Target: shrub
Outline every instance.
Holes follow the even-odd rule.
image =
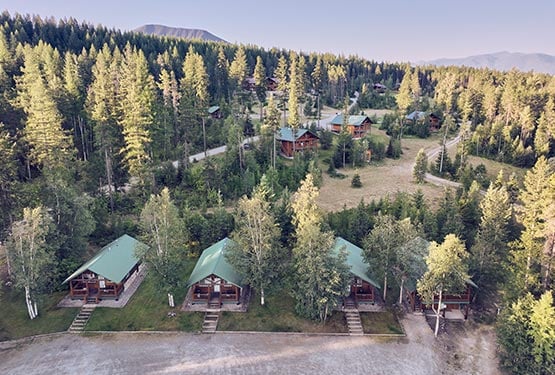
[[[362,183],[359,174],[355,174],[352,179],[351,184],[352,187],[355,188],[360,188],[362,187]]]

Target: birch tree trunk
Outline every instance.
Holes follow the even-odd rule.
[[[387,291],[388,280],[387,279],[387,273],[386,271],[384,278],[384,285],[383,296],[384,302],[386,301]]]
[[[436,313],[436,318],[434,336],[436,337],[438,336],[439,328],[439,324],[441,311],[442,299],[442,290],[440,289],[438,301],[437,310],[433,311]],[[433,299],[432,301],[432,310],[433,308]]]
[[[25,286],[25,296],[27,308],[30,319],[34,319],[38,315],[38,311],[36,303],[36,301],[34,304],[31,298],[29,286]]]
[[[173,294],[169,293],[166,295],[168,296],[168,300],[169,306],[173,308],[174,306],[175,308],[174,300],[174,298]]]
[[[404,282],[404,278],[402,278],[401,281],[400,290],[399,301],[399,305],[401,305],[402,304],[403,296]]]
[[[261,293],[261,305],[264,306],[265,302],[265,295],[264,290],[262,287],[260,291]]]

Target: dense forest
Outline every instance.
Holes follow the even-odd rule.
[[[268,214],[279,229],[268,242],[293,251],[284,259],[274,254],[272,262],[294,264],[294,270],[312,269],[302,251],[309,246],[329,247],[336,234],[366,249],[368,260],[381,265],[381,277],[399,278],[390,269],[401,267],[406,244],[393,243],[389,254],[373,251],[380,230],[404,231],[437,242],[439,249],[460,246],[448,235],[456,235],[464,248],[466,271],[480,287],[474,301],[485,320],[497,319],[501,361],[515,373],[546,374],[555,372],[555,310],[552,297],[555,250],[555,178],[552,158],[555,154],[555,77],[543,74],[454,67],[417,67],[399,63],[380,63],[360,58],[262,48],[254,46],[156,37],[93,26],[73,19],[57,20],[3,13],[0,20],[0,241],[17,250],[16,237],[36,230],[38,260],[36,272],[46,275],[46,282],[27,279],[19,283],[39,294],[60,288],[60,282],[83,262],[91,247],[104,245],[123,233],[145,234],[144,214],[156,204],[171,206],[189,257],[229,234],[240,241],[244,217],[254,209]],[[295,129],[307,125],[320,132],[322,148],[335,148],[329,169],[365,164],[362,156],[369,148],[376,155],[399,157],[403,136],[429,137],[429,127],[418,122],[408,124],[404,117],[413,110],[436,114],[442,121],[441,133],[461,135],[455,162],[443,155],[435,173],[464,182],[458,191],[447,190],[437,209],[430,207],[421,194],[401,194],[376,202],[363,202],[357,207],[323,215],[313,206],[323,167],[317,156],[308,153],[287,161],[277,157],[273,143],[275,131],[284,124]],[[349,112],[358,113],[365,108],[394,109],[380,124],[391,138],[387,148],[370,140],[356,142],[344,133],[335,136],[314,127],[323,104],[348,113],[348,100],[356,91],[359,100]],[[480,172],[465,163],[470,154],[530,169],[522,182],[501,174],[495,182],[479,178]],[[228,149],[221,157],[191,162],[189,156],[225,144]],[[344,273],[334,258],[324,254],[320,260],[328,271],[322,277]],[[328,303],[304,314],[315,320],[327,315]],[[266,93],[266,77],[277,78],[277,96]],[[260,140],[251,151],[243,147],[244,140],[258,134]],[[211,117],[206,110],[215,104],[221,108],[222,118]],[[7,257],[9,270],[17,268],[17,257]],[[382,93],[373,89],[376,82],[384,86]],[[310,281],[292,277],[291,282],[306,283]],[[300,241],[314,236],[314,244]],[[238,206],[238,213],[230,213],[228,208]],[[244,85],[251,76],[255,86]]]

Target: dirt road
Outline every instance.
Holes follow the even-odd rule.
[[[402,322],[407,332],[407,338],[383,338],[336,336],[319,336],[288,334],[220,334],[206,335],[182,333],[114,333],[85,336],[67,334],[33,339],[22,343],[0,343],[0,373],[13,375],[22,374],[181,374],[402,374],[424,375],[445,374],[497,374],[481,371],[486,367],[477,362],[449,363],[444,341],[434,339],[433,334],[421,316],[408,315]]]

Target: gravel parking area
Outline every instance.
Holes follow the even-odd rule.
[[[407,332],[407,338],[395,339],[388,338],[275,334],[217,334],[207,335],[180,333],[113,333],[88,336],[66,334],[32,339],[21,343],[0,343],[0,374],[164,374],[398,374],[451,374],[468,372],[449,370],[437,348],[439,342],[433,339],[433,335],[422,317],[409,315],[403,322]]]

